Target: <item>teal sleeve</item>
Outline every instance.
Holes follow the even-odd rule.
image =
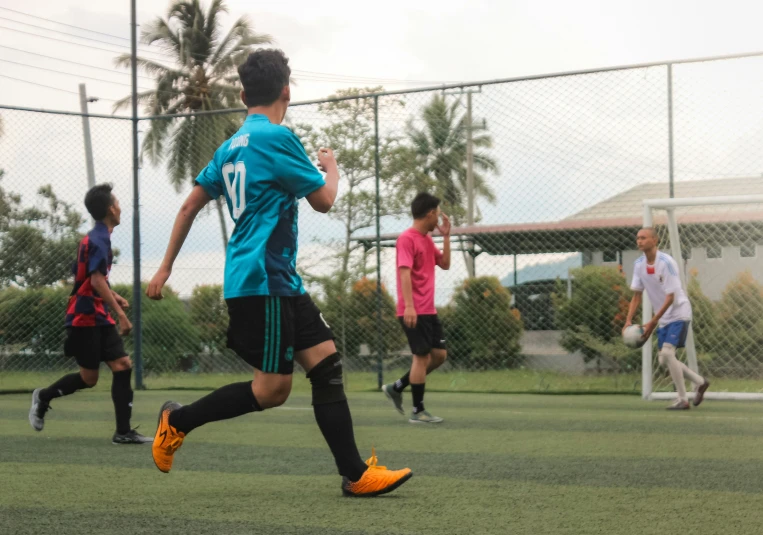
[[[213,159],[208,164],[199,174],[195,179],[195,183],[201,186],[212,199],[216,199],[223,195],[223,178],[217,165]]]
[[[288,192],[300,199],[315,191],[325,185],[323,176],[309,159],[301,142],[292,131],[288,131],[278,148],[278,153],[276,163],[276,174],[280,185]]]

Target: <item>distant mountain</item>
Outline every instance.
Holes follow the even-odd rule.
[[[517,281],[519,284],[531,281],[557,278],[566,279],[568,275],[568,270],[581,267],[582,265],[582,255],[575,255],[557,262],[539,264],[526,267],[517,271]],[[510,287],[514,285],[514,276],[513,272],[509,272],[501,281],[502,286]]]

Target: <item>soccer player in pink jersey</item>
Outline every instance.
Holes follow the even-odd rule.
[[[413,225],[401,234],[396,242],[397,266],[397,315],[406,334],[413,355],[411,370],[394,383],[382,386],[385,394],[394,404],[397,411],[404,415],[402,392],[410,383],[413,399],[413,410],[408,422],[418,424],[433,424],[443,422],[442,418],[432,415],[425,410],[423,401],[427,374],[439,367],[447,359],[446,342],[434,303],[435,285],[435,266],[448,271],[451,262],[450,239],[450,222],[447,216],[439,210],[440,199],[428,193],[418,193],[411,205]],[[442,252],[436,247],[430,235],[436,227],[444,239]]]

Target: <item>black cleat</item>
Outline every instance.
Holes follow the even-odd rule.
[[[112,441],[113,444],[143,444],[152,442],[154,440],[152,438],[144,436],[138,433],[136,429],[132,429],[124,434],[115,433],[113,436]]]

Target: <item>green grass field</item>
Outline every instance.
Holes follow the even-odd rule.
[[[0,395],[0,533],[123,533],[392,534],[655,534],[659,533],[760,534],[763,521],[763,415],[760,404],[707,401],[701,408],[684,413],[666,413],[663,403],[647,403],[634,396],[552,396],[431,393],[427,407],[447,421],[435,429],[410,426],[379,393],[352,392],[350,396],[358,442],[365,456],[375,444],[381,463],[393,467],[411,466],[416,476],[391,495],[364,500],[342,498],[333,461],[314,422],[307,394],[298,391],[285,407],[203,427],[191,434],[178,454],[172,474],[161,474],[152,464],[149,446],[116,446],[109,443],[114,421],[107,385],[54,402],[43,433],[35,433],[27,423],[29,395]],[[203,392],[136,392],[134,419],[144,433],[153,434],[157,408],[169,397],[185,403],[200,397]]]

